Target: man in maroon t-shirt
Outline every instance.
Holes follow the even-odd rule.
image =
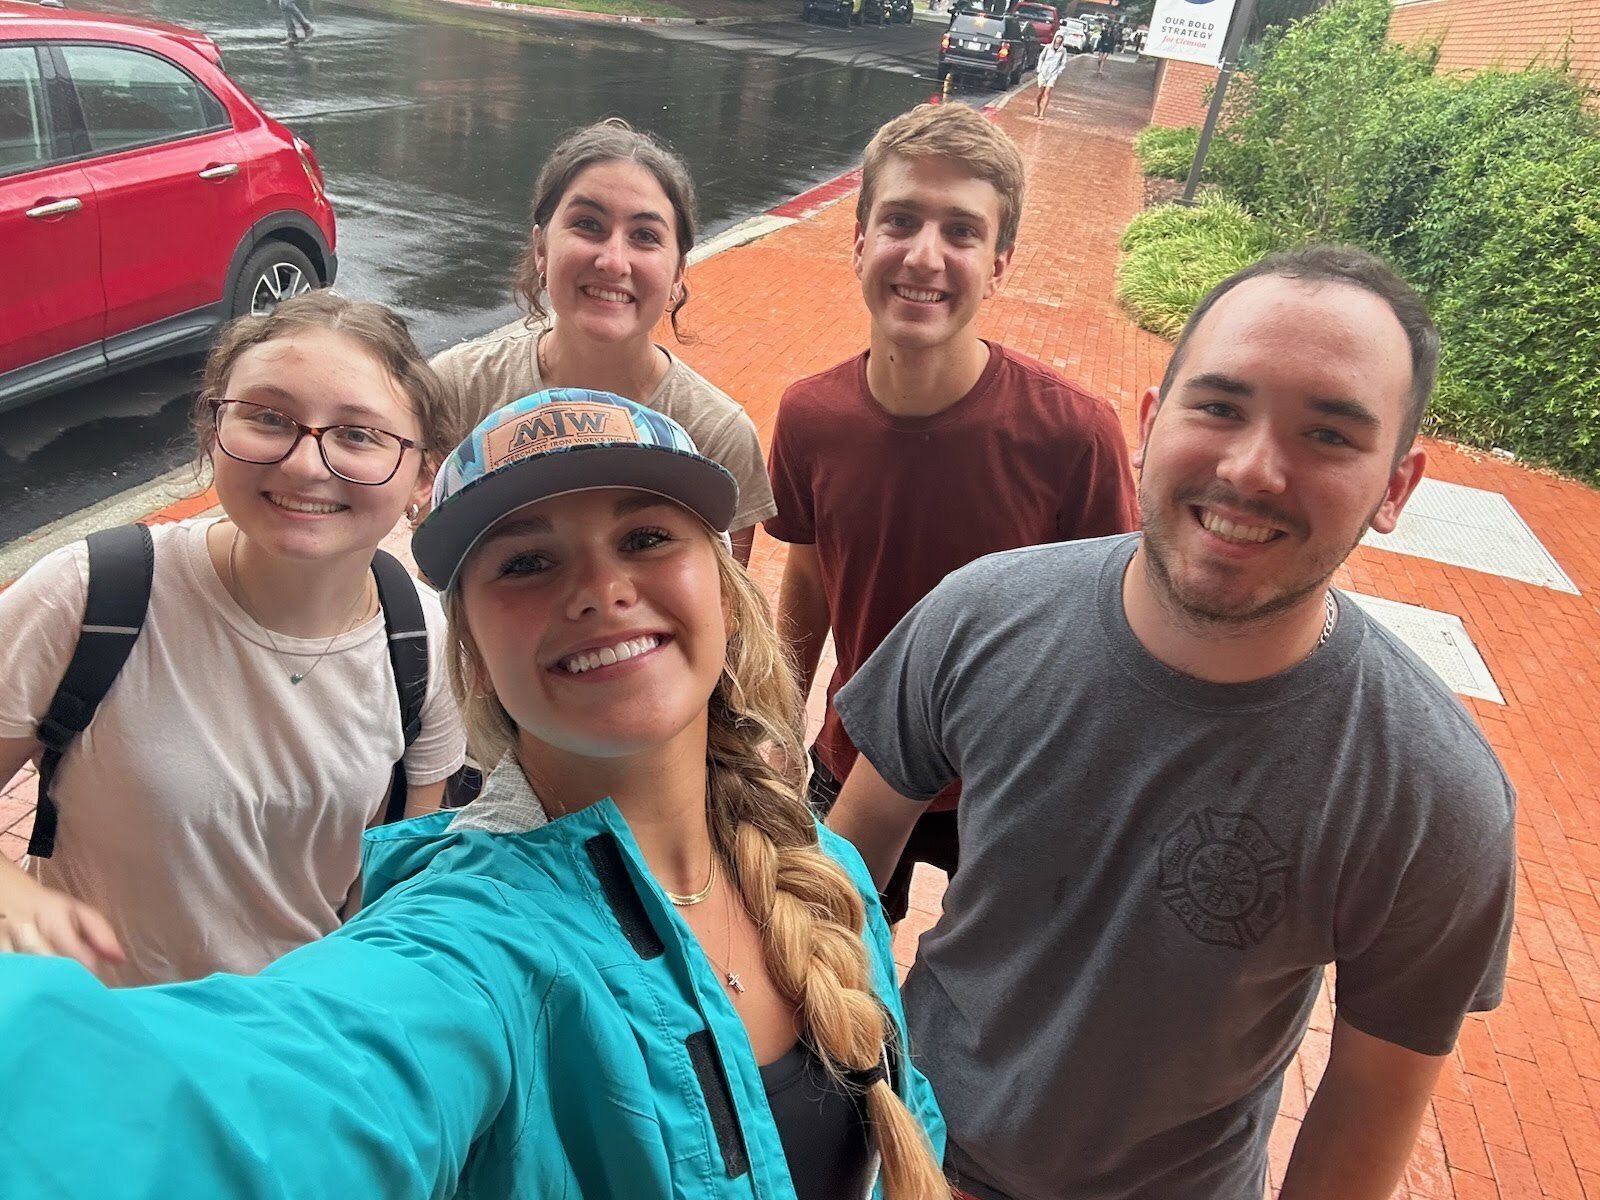
[[[908,611],[951,571],[987,554],[1028,545],[1127,532],[1135,526],[1137,508],[1126,443],[1114,411],[1038,362],[978,337],[975,326],[981,301],[995,293],[1010,266],[1022,204],[1025,171],[1017,147],[997,127],[965,105],[923,105],[885,125],[866,148],[853,261],[872,320],[869,351],[789,388],[780,404],[769,464],[779,514],[764,523],[769,534],[790,544],[780,598],[780,622],[808,693],[830,628],[839,664],[828,686],[828,711],[812,755],[811,798],[825,812],[857,758],[832,706],[832,698]],[[914,831],[883,899],[891,923],[906,915],[912,866],[921,860],[953,873],[958,864],[955,786],[932,802]]]

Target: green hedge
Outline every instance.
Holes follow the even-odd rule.
[[[1365,185],[1373,110],[1395,91],[1429,75],[1432,56],[1392,46],[1386,39],[1391,0],[1341,0],[1311,17],[1269,32],[1234,78],[1226,98],[1223,124],[1214,141],[1222,154],[1213,169],[1217,183],[1288,238],[1345,241],[1348,215]]]
[[[1201,216],[1177,217],[1160,208],[1136,218],[1125,236],[1118,292],[1140,323],[1170,337],[1211,282],[1270,247],[1315,239],[1364,245],[1383,255],[1429,300],[1445,347],[1430,429],[1482,446],[1500,446],[1600,482],[1600,122],[1586,103],[1594,95],[1563,66],[1482,72],[1469,78],[1435,76],[1432,51],[1397,48],[1385,40],[1390,0],[1339,0],[1311,17],[1270,35],[1250,53],[1230,92],[1207,174],[1232,204],[1208,203]],[[1186,131],[1164,131],[1139,145],[1149,173],[1166,175],[1181,152]]]
[[[1559,466],[1600,482],[1600,207],[1600,141],[1592,137],[1548,161],[1503,161],[1483,177],[1475,213],[1462,215],[1470,225],[1479,213],[1491,231],[1472,253],[1454,263],[1433,304],[1444,347],[1434,417],[1440,429],[1479,445],[1510,447],[1524,456]]]
[[[1121,244],[1126,253],[1117,276],[1117,297],[1144,327],[1167,337],[1176,337],[1194,306],[1218,282],[1275,248],[1271,233],[1238,204],[1211,193],[1196,206],[1164,205],[1139,215],[1124,232]]]

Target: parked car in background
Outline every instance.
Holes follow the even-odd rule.
[[[862,24],[873,24],[885,26],[897,23],[911,24],[914,18],[912,0],[862,0],[861,19]]]
[[[942,82],[947,76],[980,78],[997,87],[1015,86],[1037,60],[1039,47],[1029,27],[1018,16],[964,12],[956,16],[941,41],[938,74]]]
[[[1002,16],[1008,11],[1008,0],[955,0],[949,11],[947,26],[954,21],[957,16],[967,14]]]
[[[335,219],[311,146],[262,112],[222,70],[218,48],[205,34],[158,22],[70,11],[0,0],[0,261],[7,284],[0,288],[0,409],[138,364],[206,348],[218,326],[241,313],[270,311],[281,299],[333,281],[336,272]]]
[[[1049,45],[1060,23],[1060,19],[1056,9],[1048,4],[1025,0],[1015,5],[1012,11],[1030,26],[1037,41],[1041,47]]]
[[[802,16],[805,22],[822,21],[834,21],[847,27],[861,22],[864,5],[864,0],[804,0]]]
[[[1060,21],[1060,28],[1065,34],[1065,45],[1070,51],[1082,53],[1091,49],[1092,42],[1089,29],[1085,22],[1076,18],[1065,18]]]

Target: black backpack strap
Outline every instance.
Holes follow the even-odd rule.
[[[38,805],[28,853],[34,857],[50,858],[55,848],[58,812],[51,794],[55,773],[67,748],[89,725],[132,650],[145,621],[153,583],[154,555],[152,535],[146,525],[134,524],[97,532],[88,537],[89,578],[84,618],[76,648],[37,732],[43,749],[39,765]]]
[[[379,549],[373,559],[372,568],[385,621],[388,648],[396,686],[405,748],[409,748],[420,733],[429,675],[428,634],[420,598],[409,572],[395,557]],[[408,786],[403,759],[396,763],[383,824],[395,821],[403,817]]]

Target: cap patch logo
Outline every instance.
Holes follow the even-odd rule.
[[[545,404],[502,427],[492,430],[485,438],[486,470],[491,471],[526,457],[583,444],[638,443],[641,439],[628,414],[617,406],[580,402]]]

